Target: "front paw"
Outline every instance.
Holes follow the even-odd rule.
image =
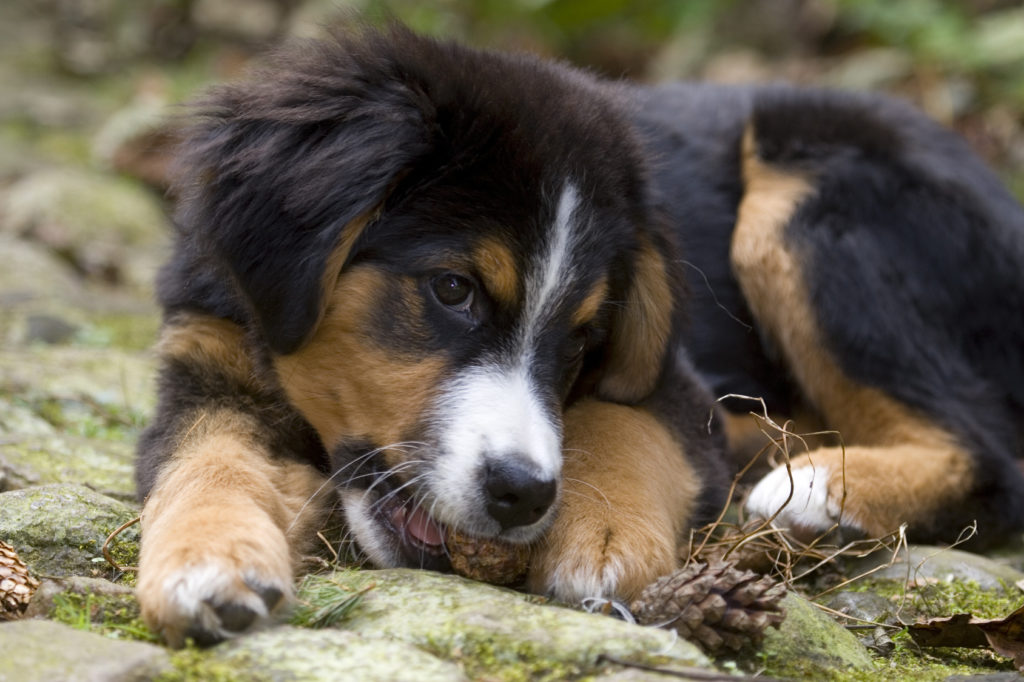
[[[290,599],[292,588],[292,573],[287,544],[281,531],[271,524],[247,519],[232,519],[222,511],[210,510],[176,520],[172,525],[165,520],[144,531],[137,593],[144,621],[172,647],[182,647],[187,638],[202,646],[211,645],[268,622]]]
[[[640,520],[624,520],[617,523],[603,523],[585,518],[579,518],[568,524],[561,518],[531,558],[529,585],[531,591],[549,595],[563,602],[577,604],[588,598],[611,599],[627,602],[634,598],[655,579],[676,569],[678,565],[678,544],[673,533]]]

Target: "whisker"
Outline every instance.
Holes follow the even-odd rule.
[[[612,509],[613,506],[608,498],[600,488],[584,480],[570,477],[566,477],[564,480],[589,487],[597,493],[604,501],[608,509]],[[565,492],[575,492],[578,494],[583,495],[578,491],[571,491],[566,488]]]

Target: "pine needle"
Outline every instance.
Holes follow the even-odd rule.
[[[340,572],[328,576],[306,576],[299,587],[298,604],[290,621],[295,625],[318,629],[332,627],[345,620],[361,602],[366,593],[377,585],[372,582],[362,585],[353,586],[344,579],[353,579],[357,582],[363,582],[352,573]]]

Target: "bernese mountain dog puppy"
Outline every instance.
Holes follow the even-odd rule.
[[[175,249],[157,284],[164,311],[158,410],[139,445],[138,486],[144,502],[138,594],[146,621],[172,644],[214,642],[263,622],[289,600],[296,561],[310,546],[323,515],[339,498],[355,541],[372,565],[445,568],[444,529],[531,546],[528,588],[570,602],[589,597],[627,598],[675,566],[688,531],[719,511],[730,478],[728,453],[752,447],[746,396],[759,398],[778,420],[806,414],[832,433],[759,480],[746,501],[748,510],[796,533],[834,529],[881,536],[905,523],[916,541],[948,540],[976,520],[979,541],[996,541],[1024,527],[1024,481],[1016,460],[1024,448],[1024,211],[960,139],[901,103],[884,97],[783,87],[640,86],[602,81],[575,69],[530,57],[473,50],[396,28],[353,30],[287,51],[246,81],[212,91],[183,147]]]

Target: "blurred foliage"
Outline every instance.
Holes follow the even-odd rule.
[[[40,119],[51,131],[78,117],[90,125],[110,111],[109,99],[124,103],[149,97],[167,102],[186,100],[201,84],[234,76],[254,54],[289,37],[316,34],[324,24],[358,15],[374,22],[396,19],[428,34],[455,38],[477,46],[528,51],[567,60],[605,75],[648,81],[698,79],[737,82],[787,80],[806,84],[882,90],[908,97],[934,117],[958,130],[1024,194],[1024,2],[1018,0],[432,0],[33,0],[0,0],[0,85],[41,111],[50,104],[34,90],[41,78],[65,77],[60,86],[83,97],[56,125],[14,104],[0,104],[0,139],[38,130]],[[51,145],[71,152],[78,148],[47,132]],[[26,90],[25,78],[37,79]]]

